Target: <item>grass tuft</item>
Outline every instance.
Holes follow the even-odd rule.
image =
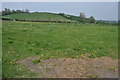
[[[41,62],[40,59],[37,59],[32,61],[34,64],[39,64]]]

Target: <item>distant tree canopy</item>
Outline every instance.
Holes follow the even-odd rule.
[[[83,22],[84,22],[86,18],[84,13],[80,13],[80,18],[79,16],[80,20],[78,21]]]
[[[83,23],[95,23],[96,20],[95,19],[93,16],[90,16],[90,18],[86,18],[85,14],[84,13],[80,13],[80,16],[78,16],[68,15],[64,13],[60,13],[58,14],[68,19],[72,20]]]
[[[2,9],[2,15],[6,15],[16,13],[29,13],[29,10],[28,9],[22,10],[11,10],[7,8],[6,7],[3,11]]]
[[[59,13],[59,15],[64,16],[66,14],[62,13]]]
[[[89,21],[91,23],[95,23],[95,20],[93,16],[90,16]]]
[[[79,20],[80,22],[85,23],[95,23],[95,18],[92,16],[89,17],[91,18],[86,18],[84,13],[80,13]]]

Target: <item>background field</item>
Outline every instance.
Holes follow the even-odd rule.
[[[42,58],[40,59],[59,58],[79,58],[82,56],[86,56],[92,58],[96,57],[107,56],[113,58],[117,58],[118,56],[118,27],[116,26],[105,25],[95,24],[82,24],[76,23],[78,24],[66,23],[57,23],[37,22],[17,22],[7,21],[3,21],[3,46],[3,76],[8,78],[9,77],[19,77],[26,74],[31,77],[36,75],[35,74],[30,72],[28,69],[24,68],[21,71],[21,69],[23,66],[19,64],[16,63],[16,61],[26,59],[24,58],[30,57],[39,56]]]
[[[65,22],[76,22],[74,21],[73,21],[62,16],[58,14],[52,13],[43,12],[39,13],[17,13],[8,15],[4,15],[3,18],[9,18],[11,20],[25,20],[30,21],[28,20],[37,21],[44,21],[42,22],[46,21],[50,21],[53,22],[51,21],[58,22],[58,21]],[[74,17],[73,18],[74,20]],[[75,18],[76,18],[76,17],[75,16]]]

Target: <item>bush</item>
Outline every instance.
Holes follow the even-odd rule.
[[[64,13],[59,13],[59,15],[64,16]]]

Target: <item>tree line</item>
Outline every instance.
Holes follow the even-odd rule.
[[[22,10],[11,10],[8,8],[4,8],[6,9],[2,10],[2,15],[5,15],[17,13],[29,13],[29,10],[28,9]]]
[[[67,15],[63,13],[60,13],[58,14],[68,19],[75,20],[82,23],[95,23],[96,20],[95,19],[93,16],[91,16],[88,18],[87,19],[84,13],[80,13],[80,16],[77,16]]]

